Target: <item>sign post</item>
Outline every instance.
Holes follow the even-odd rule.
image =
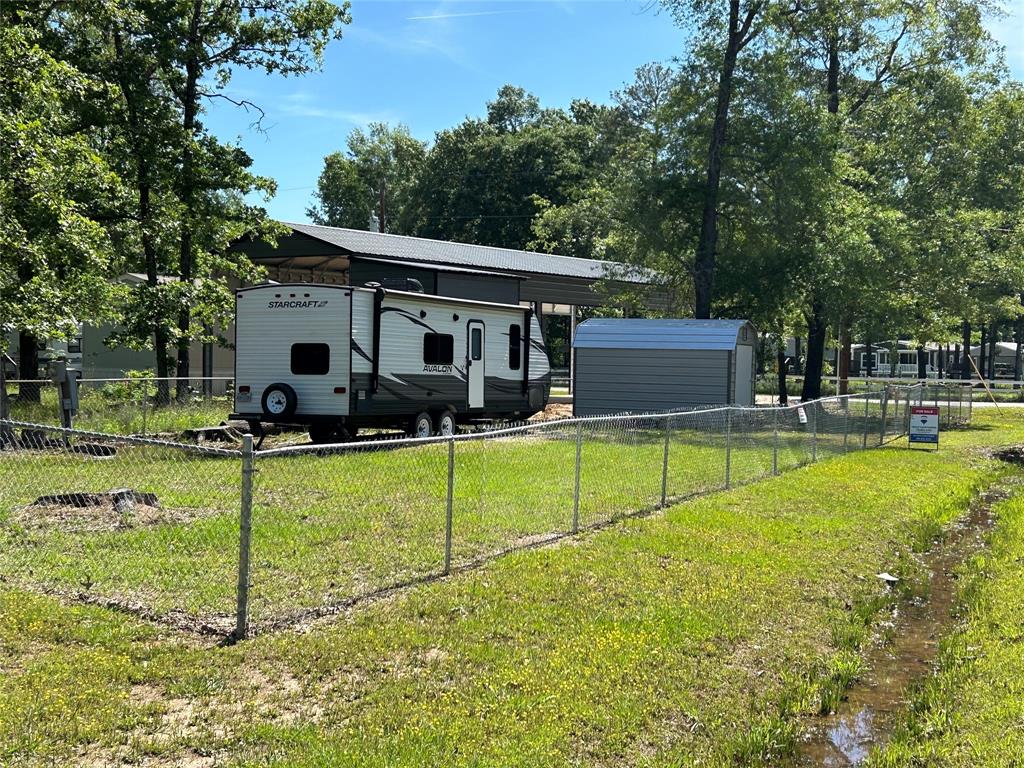
[[[933,444],[938,450],[940,409],[932,406],[911,406],[910,423],[908,433],[908,444],[918,443]]]

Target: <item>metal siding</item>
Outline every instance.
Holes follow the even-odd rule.
[[[419,280],[423,287],[425,293],[437,293],[437,285],[436,272],[416,267],[409,267],[399,264],[353,260],[349,270],[349,280],[352,285],[361,287],[370,282],[380,282],[388,278],[404,279],[409,278]]]
[[[598,415],[625,411],[642,412],[721,404],[727,386],[726,357],[723,352],[676,350],[619,350],[579,349],[577,353],[574,409],[577,416]]]
[[[445,296],[510,304],[518,304],[520,300],[519,278],[512,278],[438,272],[436,294]]]

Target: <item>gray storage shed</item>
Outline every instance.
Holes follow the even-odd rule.
[[[754,405],[755,360],[756,329],[746,320],[642,319],[589,319],[578,326],[573,346],[575,351],[574,414],[584,416],[631,412],[647,412],[723,404]]]

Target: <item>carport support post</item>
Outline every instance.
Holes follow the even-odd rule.
[[[573,510],[571,529],[572,534],[578,533],[579,527],[580,479],[581,481],[581,460],[582,438],[583,432],[582,427],[582,423],[577,423],[577,429],[575,451],[575,464]]]
[[[243,436],[242,455],[242,463],[239,556],[237,587],[236,623],[234,634],[234,640],[246,639],[248,631],[248,619],[250,554],[251,532],[253,459],[253,436],[247,433]]]
[[[446,512],[445,537],[444,568],[444,575],[449,575],[451,566],[453,511],[454,469],[454,453],[455,441],[453,436],[448,442],[448,462],[447,485]]]
[[[781,407],[773,407],[773,444],[772,467],[772,475],[778,475],[778,459],[779,437],[778,422],[779,412]]]
[[[725,470],[725,489],[730,488],[731,482],[731,419],[732,407],[726,407],[726,431],[725,435],[726,443]]]
[[[660,508],[665,508],[667,500],[667,475],[669,455],[669,449],[671,425],[671,417],[667,416],[665,422],[664,438],[663,457],[663,465],[661,493],[661,501]]]

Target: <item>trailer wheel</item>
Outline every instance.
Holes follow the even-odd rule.
[[[445,437],[449,437],[457,434],[458,430],[455,418],[455,414],[449,410],[445,410],[437,417],[437,434]]]
[[[421,412],[413,419],[412,423],[411,436],[420,438],[432,436],[433,432],[433,422],[429,414],[425,412]]]
[[[261,401],[263,412],[275,418],[286,418],[291,416],[295,413],[297,406],[297,397],[294,389],[287,384],[281,383],[273,383],[264,390]]]

